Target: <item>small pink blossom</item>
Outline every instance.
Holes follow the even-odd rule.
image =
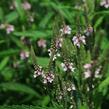
[[[86,79],[91,77],[91,71],[90,70],[86,70],[84,73],[85,80]]]
[[[44,84],[51,83],[53,82],[55,77],[53,73],[51,72],[49,72],[43,75],[44,82],[43,80],[43,82]]]
[[[65,25],[61,30],[60,28],[61,35],[67,35],[71,34],[71,29],[69,25]]]
[[[93,62],[89,63],[88,63],[83,66],[85,70],[84,72],[84,76],[86,79],[91,77],[92,71],[91,73],[92,63]]]
[[[31,8],[31,4],[29,2],[25,1],[26,2],[22,3],[22,8],[23,6],[24,10],[30,10]]]
[[[88,63],[83,66],[85,69],[89,69],[93,66],[89,63]]]
[[[14,26],[9,24],[6,26],[6,30],[7,34],[9,34],[14,31]]]
[[[29,56],[29,52],[27,51],[22,51],[21,50],[20,55],[21,60],[27,59]]]
[[[9,34],[14,31],[14,25],[8,24],[1,24],[0,27],[0,29],[5,29],[7,34]]]
[[[57,38],[56,41],[56,47],[57,49],[62,47],[63,38]]]
[[[89,26],[84,32],[86,36],[90,36],[93,32],[94,31],[92,26]]]
[[[33,77],[34,75],[34,79],[35,78],[39,76],[44,74],[44,71],[43,71],[41,66],[36,66],[34,73]]]
[[[100,6],[104,6],[105,8],[109,8],[109,0],[101,0],[100,5]]]
[[[80,47],[81,44],[86,44],[85,37],[86,36],[81,36],[81,34],[76,34],[78,35],[74,36],[72,40],[75,46],[76,45],[78,47]]]
[[[61,65],[64,71],[70,71],[74,72],[75,69],[73,63],[70,63],[65,61],[64,63],[61,63]]]
[[[39,39],[37,43],[39,47],[46,48],[47,44],[46,45],[46,40],[42,39],[40,39],[40,41]]]

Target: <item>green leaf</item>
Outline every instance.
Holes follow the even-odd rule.
[[[9,67],[6,66],[1,72],[1,74],[4,79],[4,80],[8,81],[12,79],[13,75],[15,72],[13,68]]]
[[[31,45],[31,55],[32,63],[35,65],[37,65],[37,61],[35,53],[33,47]]]
[[[9,61],[9,57],[5,57],[0,63],[0,71],[2,71],[5,66],[6,66]]]
[[[39,26],[45,28],[47,24],[50,20],[54,13],[52,12],[51,12],[46,15],[44,17],[40,23],[39,22]]]
[[[35,90],[28,86],[23,84],[13,82],[10,82],[6,83],[1,83],[0,85],[1,89],[0,90],[4,90],[3,89],[6,91],[10,90],[11,91],[15,91],[20,93],[24,93],[28,94],[33,95],[39,98],[40,96],[39,95]]]
[[[87,105],[82,105],[78,108],[81,109],[89,109]]]
[[[10,13],[5,17],[7,23],[10,23],[16,20],[17,20],[18,16],[17,12],[15,11],[14,11]]]
[[[21,43],[21,39],[20,41],[19,39],[15,37],[11,37],[11,39],[18,47],[23,49],[24,48],[26,47]]]
[[[45,67],[47,67],[49,60],[49,58],[37,57],[37,63],[42,66]]]
[[[6,105],[2,105],[1,107],[0,105],[0,109],[65,109],[61,107],[42,107],[29,105],[12,105],[10,106]]]
[[[0,109],[52,109],[50,108],[46,108],[45,106],[45,108],[37,106],[27,105],[14,105],[10,106],[5,105],[1,106],[0,105]]]
[[[0,44],[6,43],[5,42],[5,40],[0,40]]]
[[[46,38],[51,37],[52,33],[51,31],[44,31],[46,32],[38,31],[26,31],[22,32],[15,32],[13,33],[14,35],[22,37],[21,36],[29,37],[33,40],[35,40],[39,38]]]
[[[95,29],[100,26],[100,25],[102,22],[104,17],[103,16],[101,17],[97,20],[96,21],[95,25],[94,26]]]
[[[88,12],[91,12],[88,14],[92,14],[94,11],[94,5],[95,3],[94,2],[96,1],[92,0],[86,0],[88,9]]]
[[[0,52],[0,57],[11,56],[19,53],[19,50],[17,49],[8,49]]]
[[[42,106],[47,106],[48,105],[50,101],[50,97],[49,96],[45,96],[42,101]]]
[[[0,21],[2,21],[4,16],[3,10],[0,6]]]
[[[105,95],[107,91],[107,89],[109,85],[109,77],[106,78],[106,79],[101,82],[98,88],[99,91],[104,93],[102,94]]]
[[[16,9],[22,21],[25,19],[25,15],[24,11],[22,7],[22,3],[21,0],[15,0],[15,3]]]

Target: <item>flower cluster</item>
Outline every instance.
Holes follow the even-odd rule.
[[[100,73],[102,66],[99,66],[95,71],[95,78],[101,78],[102,76]]]
[[[46,73],[41,66],[37,65],[35,68],[34,74],[33,77],[35,78],[39,76],[41,76],[43,80],[44,85],[45,84],[54,82],[53,81],[55,76],[54,75],[52,71],[51,73],[51,71]]]
[[[61,65],[64,71],[69,71],[74,72],[75,69],[73,63],[72,63],[65,61],[63,62],[65,63],[61,63]]]
[[[61,30],[60,28],[61,36],[63,35],[67,35],[71,34],[71,29],[69,25],[64,25],[64,26]]]
[[[83,66],[85,70],[84,75],[84,76],[86,79],[90,77],[91,77],[91,72],[92,64],[90,63],[88,63]]]
[[[56,51],[58,50],[55,50],[53,56],[53,61],[54,61],[58,58],[56,57],[60,57],[60,54]],[[53,48],[49,48],[51,49],[48,49],[49,55],[51,57],[53,52]]]
[[[84,76],[86,79],[91,77],[92,73],[91,69],[93,68],[93,63],[91,62],[92,63],[88,63],[83,66],[85,70],[84,75]],[[95,68],[94,77],[97,78],[101,78],[101,75],[99,74],[101,70],[102,67],[100,65],[96,70]]]
[[[78,47],[80,47],[81,44],[86,44],[85,38],[84,34],[82,37],[81,34],[76,34],[78,35],[74,36],[72,40],[75,46],[76,45]]]
[[[6,30],[7,34],[9,34],[14,31],[14,26],[9,24],[9,25],[6,26]]]
[[[67,89],[68,92],[75,90],[76,90],[76,88],[74,84],[71,84]]]
[[[43,82],[44,84],[51,83],[52,83],[55,77],[53,73],[51,72],[49,72],[43,75]]]
[[[100,3],[100,5],[106,7],[104,8],[109,8],[109,0],[102,0]]]
[[[43,71],[41,66],[37,65],[39,66],[36,66],[34,73],[34,78],[38,77],[39,76],[44,74],[44,71]]]
[[[55,45],[57,49],[61,48],[62,46],[63,38],[57,38],[55,42]]]

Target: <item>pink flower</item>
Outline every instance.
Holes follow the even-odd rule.
[[[61,38],[57,38],[56,41],[56,47],[57,49],[62,47],[62,45],[63,39]]]
[[[44,84],[51,83],[53,82],[55,77],[53,73],[51,72],[49,72],[43,75],[44,82],[43,80],[43,82]]]
[[[75,46],[76,45],[78,47],[80,47],[81,44],[86,44],[85,37],[86,36],[81,36],[81,34],[76,34],[78,35],[74,36],[72,40]]]
[[[94,32],[93,27],[89,26],[84,32],[86,36],[90,36],[93,32],[93,30]]]
[[[106,7],[104,8],[109,8],[109,0],[102,0],[100,3],[100,5]]]
[[[93,66],[89,63],[88,63],[83,66],[85,69],[89,69]]]
[[[27,51],[21,51],[20,56],[21,60],[27,59],[29,56],[29,52]]]
[[[86,79],[91,77],[91,71],[90,70],[86,70],[84,73],[85,80]]]
[[[73,63],[70,63],[65,61],[64,63],[61,63],[61,65],[64,71],[70,71],[74,72],[75,69]]]
[[[71,34],[71,29],[69,25],[65,25],[61,30],[60,28],[61,35],[66,35],[67,33],[67,35]]]
[[[83,66],[85,70],[84,75],[85,79],[90,78],[92,73],[91,71],[92,65],[91,63],[88,63]]]
[[[34,78],[38,77],[39,76],[44,74],[44,71],[43,71],[41,66],[36,66],[34,73]]]
[[[9,24],[6,26],[6,30],[7,34],[9,34],[14,31],[14,26]]]
[[[37,44],[38,44],[39,47],[46,48],[46,40],[42,39],[38,40]]]
[[[8,24],[1,24],[0,27],[0,29],[5,29],[7,34],[9,34],[14,31],[14,25]]]
[[[26,2],[22,3],[22,8],[23,6],[24,10],[30,10],[31,8],[31,4],[29,2],[25,1]]]

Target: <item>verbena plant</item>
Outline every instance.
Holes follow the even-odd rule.
[[[109,79],[108,75],[109,69],[109,57],[108,30],[108,25],[109,4],[108,0],[69,0],[52,0],[54,1],[46,0],[39,1],[37,0],[32,0],[28,2],[19,0],[11,1],[7,1],[1,0],[0,9],[0,61],[1,59],[0,66],[0,103],[3,104],[28,104],[37,105],[36,108],[40,108],[39,105],[43,108],[49,107],[50,109],[54,108],[59,109],[100,109],[105,102],[109,99],[108,91]],[[9,11],[6,6],[10,6]]]
[[[46,93],[50,96],[51,100],[51,102],[54,101],[58,103],[63,106],[64,109],[71,109],[69,108],[76,109],[97,109],[101,107],[102,101],[102,94],[105,95],[107,90],[106,89],[107,86],[106,83],[108,81],[108,77],[105,81],[104,78],[106,77],[106,73],[104,72],[108,72],[108,62],[109,48],[108,44],[106,48],[104,51],[101,47],[102,39],[100,35],[100,32],[96,30],[92,27],[93,23],[91,23],[91,21],[88,17],[88,10],[87,4],[83,2],[83,15],[81,15],[77,16],[75,22],[77,23],[70,25],[70,26],[65,23],[62,18],[58,17],[56,18],[55,23],[56,24],[53,29],[53,36],[54,36],[51,42],[51,46],[48,50],[50,58],[48,66],[44,67],[43,67],[36,63],[34,63],[35,72],[34,73],[34,78],[39,78],[43,84],[42,88],[44,88],[45,92]],[[35,59],[35,55],[32,49],[32,55],[33,59]],[[80,18],[84,17],[85,22],[84,24],[82,19]]]

